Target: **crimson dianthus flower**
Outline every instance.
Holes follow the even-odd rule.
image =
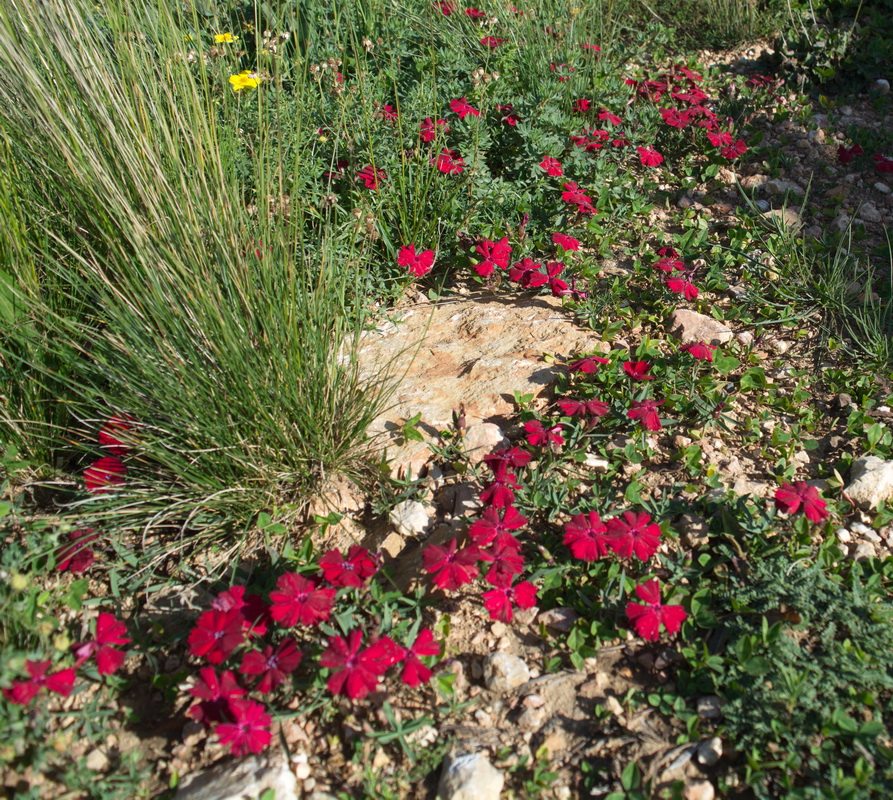
[[[591,106],[591,101],[587,99],[576,99],[573,105],[573,111],[579,113],[584,113],[588,111]]]
[[[565,202],[580,205],[584,205],[591,204],[591,200],[578,186],[577,182],[568,182],[563,184],[564,190],[562,193],[562,198]]]
[[[494,507],[485,508],[482,512],[480,518],[470,524],[468,534],[473,544],[479,547],[485,547],[495,542],[501,545],[507,542],[513,543],[518,541],[508,532],[522,528],[528,523],[528,519],[518,512],[514,506],[507,506],[500,510]]]
[[[421,629],[411,647],[405,648],[403,658],[404,664],[401,677],[403,683],[413,688],[429,681],[431,676],[431,670],[420,659],[424,657],[439,656],[441,647],[434,639],[433,631],[426,629]]]
[[[564,526],[565,533],[563,541],[575,558],[589,562],[597,560],[606,555],[608,551],[607,527],[596,511],[592,511],[587,514],[579,514],[574,516]]]
[[[272,737],[270,729],[271,719],[262,703],[242,698],[233,698],[228,701],[228,712],[232,722],[220,722],[214,730],[221,744],[229,745],[232,755],[239,757],[252,753],[257,754],[270,744]]]
[[[549,280],[547,275],[541,271],[542,264],[534,261],[527,256],[519,261],[515,262],[509,272],[509,281],[520,283],[523,288],[537,288],[546,284]]]
[[[336,590],[331,588],[322,588],[314,581],[295,573],[287,573],[280,576],[277,581],[277,590],[270,593],[272,618],[286,627],[303,626],[314,626],[329,618],[334,602]]]
[[[244,640],[241,613],[237,610],[220,611],[212,609],[204,612],[200,615],[188,637],[189,649],[190,654],[197,657],[204,657],[210,664],[221,664]]]
[[[633,408],[627,412],[628,418],[634,420],[640,420],[645,429],[651,431],[657,431],[663,428],[657,409],[664,401],[656,401],[652,399],[647,399],[642,401],[632,401]]]
[[[609,363],[610,360],[595,356],[589,356],[576,360],[568,365],[571,372],[580,372],[584,374],[591,374],[597,371],[600,365]]]
[[[606,520],[607,532],[606,544],[621,558],[629,558],[634,555],[641,561],[646,561],[654,555],[659,547],[661,534],[660,527],[651,521],[650,515],[644,512],[638,512],[627,511],[621,516]]]
[[[733,136],[729,131],[721,131],[710,132],[708,131],[706,135],[709,142],[715,147],[719,147],[731,145],[734,141]]]
[[[489,48],[494,49],[503,43],[504,39],[491,36],[485,36],[480,39],[481,45]]]
[[[87,545],[99,538],[100,534],[96,532],[91,528],[83,528],[68,533],[69,543],[60,546],[57,552],[57,570],[61,572],[68,570],[75,574],[80,574],[86,571],[93,563],[95,559],[95,552]]]
[[[75,668],[64,669],[51,674],[47,674],[52,663],[49,659],[41,662],[27,660],[24,665],[31,678],[13,682],[12,686],[3,689],[3,694],[9,702],[20,705],[28,705],[43,688],[67,698],[71,693],[75,678]]]
[[[434,161],[438,170],[445,174],[458,174],[464,171],[465,164],[462,157],[458,155],[456,151],[450,149],[444,148]]]
[[[837,155],[839,163],[844,164],[849,163],[855,159],[855,157],[863,155],[863,150],[860,144],[857,143],[848,148],[843,145],[838,145]]]
[[[275,650],[268,644],[262,652],[256,650],[245,653],[240,666],[240,672],[244,675],[260,675],[258,683],[254,686],[254,690],[262,693],[268,693],[283,683],[290,674],[296,670],[302,659],[302,654],[294,640],[286,637]]]
[[[879,153],[876,153],[872,155],[876,170],[881,173],[893,173],[893,159]]]
[[[685,269],[684,263],[681,259],[674,257],[661,257],[654,263],[654,267],[662,271],[671,273],[675,270],[680,271]]]
[[[549,428],[545,428],[540,420],[531,420],[525,423],[524,428],[527,435],[527,441],[531,446],[540,447],[548,447],[552,449],[558,449],[563,445],[564,439],[561,433],[563,425],[559,423]]]
[[[99,494],[113,491],[115,487],[124,483],[127,469],[126,465],[116,456],[107,456],[99,459],[84,471],[84,477],[87,491],[94,494]]]
[[[96,621],[95,638],[74,646],[74,651],[77,661],[75,666],[79,666],[95,654],[97,670],[100,675],[111,675],[119,669],[125,660],[125,652],[115,646],[123,646],[131,642],[130,638],[124,635],[127,631],[124,623],[116,619],[111,613],[101,612]]]
[[[358,181],[362,181],[366,187],[371,190],[377,190],[379,187],[379,182],[387,176],[383,169],[377,169],[371,165],[367,165],[358,172],[356,179]]]
[[[633,602],[627,604],[626,613],[638,634],[647,641],[658,641],[661,625],[669,635],[676,634],[687,617],[685,610],[681,605],[664,605],[661,600],[658,580],[654,578],[636,587],[635,593],[644,604]]]
[[[433,4],[446,16],[448,16],[456,10],[456,3],[452,0],[439,0]]]
[[[503,237],[498,243],[485,239],[475,247],[476,251],[481,257],[482,261],[474,265],[475,271],[482,277],[490,277],[496,268],[507,269],[509,264],[509,259],[512,249],[508,242],[507,237]]]
[[[477,565],[480,555],[479,549],[474,545],[459,549],[457,541],[454,537],[446,547],[435,545],[430,545],[423,550],[422,554],[424,571],[432,574],[432,583],[437,587],[446,591],[452,591],[469,582],[478,576],[479,572]]]
[[[666,279],[666,286],[673,292],[679,294],[683,294],[686,299],[692,301],[696,299],[699,295],[699,289],[684,275],[676,275]]]
[[[449,127],[444,119],[439,119],[435,121],[430,117],[426,117],[420,125],[420,139],[424,142],[430,142],[434,140],[439,133],[445,134],[449,131]]]
[[[464,13],[471,18],[482,18],[487,17],[485,13],[475,8],[467,8]]]
[[[213,609],[220,611],[237,610],[241,618],[243,631],[249,636],[262,636],[266,633],[269,619],[268,607],[260,595],[246,593],[246,587],[241,585],[233,585],[218,595],[210,604]]]
[[[510,536],[503,537],[488,548],[480,551],[480,558],[490,563],[485,579],[490,584],[496,586],[502,586],[512,581],[514,576],[520,574],[524,568],[524,558],[521,553],[516,539]]]
[[[680,346],[680,351],[687,352],[696,359],[711,362],[713,361],[713,351],[716,350],[716,346],[701,342],[696,342]]]
[[[733,143],[720,148],[720,155],[726,159],[733,160],[744,154],[747,150],[747,145],[740,139]]]
[[[647,361],[638,361],[636,362],[628,361],[623,363],[623,368],[627,375],[634,380],[639,381],[655,380],[655,375],[648,374],[651,366]]]
[[[393,641],[385,636],[369,647],[362,649],[362,632],[358,629],[350,632],[347,640],[339,636],[332,637],[319,662],[322,667],[335,670],[327,680],[327,686],[334,695],[343,695],[352,700],[361,699],[376,688],[379,679],[399,658],[399,649]]]
[[[580,247],[580,242],[573,237],[560,233],[553,233],[551,238],[552,238],[553,243],[559,246],[566,252],[579,251]]]
[[[581,49],[591,50],[596,52],[601,51],[600,46],[588,43],[581,43]]]
[[[476,117],[480,117],[480,112],[474,108],[468,103],[467,99],[463,96],[462,98],[456,99],[450,101],[450,108],[453,112],[457,113],[460,119],[464,119],[469,114]]]
[[[563,175],[563,168],[559,160],[550,156],[545,156],[539,166],[550,176],[559,176]]]
[[[489,613],[491,619],[506,623],[510,623],[513,619],[513,610],[515,606],[522,609],[532,608],[536,602],[537,589],[533,584],[527,581],[523,581],[518,584],[499,586],[482,594],[485,607]]]
[[[496,450],[484,456],[483,461],[496,475],[504,475],[507,468],[520,469],[526,466],[531,461],[532,457],[528,451],[524,450],[517,446]]]
[[[341,587],[359,587],[365,584],[369,578],[377,572],[378,566],[368,550],[360,545],[352,545],[346,556],[336,549],[329,550],[319,561],[319,565],[325,579],[331,584]]]
[[[502,122],[507,125],[513,127],[517,126],[519,119],[514,107],[510,102],[506,104],[497,104],[496,109],[502,116]]]
[[[131,425],[134,421],[132,417],[126,414],[119,416],[112,416],[104,423],[98,434],[98,442],[105,449],[114,455],[119,456],[126,455],[132,447],[127,440],[126,432],[131,429]]]
[[[199,670],[199,674],[190,690],[192,696],[198,698],[200,702],[195,703],[188,709],[187,714],[196,721],[207,726],[223,720],[229,704],[229,700],[236,697],[241,697],[247,694],[246,690],[240,686],[234,673],[228,670],[223,672],[219,677],[213,667],[204,667]]]
[[[380,117],[386,121],[393,122],[397,121],[399,118],[398,112],[390,105],[383,105],[379,112]]]
[[[496,508],[503,508],[510,505],[514,502],[514,489],[519,487],[514,474],[503,470],[494,474],[494,480],[486,484],[479,497],[481,503],[486,506],[492,506]]]
[[[601,108],[597,119],[604,121],[608,121],[613,126],[619,125],[623,122],[620,117],[614,114],[605,108]]]
[[[555,402],[565,415],[572,417],[584,417],[588,416],[594,418],[601,417],[608,413],[609,407],[607,403],[594,399],[585,400],[563,399]]]
[[[422,277],[430,271],[434,262],[434,252],[429,249],[416,253],[415,245],[406,245],[399,250],[397,261],[398,265],[406,268],[410,274],[416,277]]]
[[[829,516],[826,501],[821,498],[817,488],[808,484],[804,481],[798,481],[793,484],[785,483],[776,491],[775,496],[776,507],[788,514],[795,514],[801,507],[808,520],[817,523],[822,521]]]
[[[656,166],[662,163],[663,157],[660,153],[653,148],[640,146],[636,148],[643,166]]]
[[[563,271],[566,266],[561,262],[552,261],[545,264],[546,274],[548,281],[549,288],[553,295],[557,297],[563,296],[568,293],[568,284],[563,280],[558,277]]]

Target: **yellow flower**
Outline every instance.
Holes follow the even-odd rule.
[[[251,73],[249,70],[245,70],[239,74],[230,76],[229,81],[233,87],[233,91],[236,92],[246,88],[256,88],[260,82],[259,78],[255,73]]]
[[[236,41],[237,37],[235,37],[230,33],[226,33],[214,35],[214,39],[215,43],[232,43]]]

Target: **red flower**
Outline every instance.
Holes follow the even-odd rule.
[[[555,233],[551,236],[553,243],[563,248],[564,252],[579,251],[580,247],[580,242],[571,236],[559,233]]]
[[[360,170],[357,175],[356,180],[364,182],[367,189],[376,190],[379,188],[379,181],[385,178],[386,174],[384,170],[375,168],[371,165],[367,165]]]
[[[597,371],[600,365],[609,363],[609,359],[605,359],[595,356],[589,356],[570,363],[569,368],[571,372],[580,372],[584,374],[591,374]]]
[[[331,548],[319,561],[319,565],[326,580],[333,585],[341,587],[359,587],[365,584],[368,579],[377,572],[378,566],[367,549],[358,545],[350,546],[347,556],[343,556],[339,550]]]
[[[73,531],[68,534],[70,542],[60,547],[57,553],[58,562],[57,570],[61,572],[69,570],[74,574],[80,574],[84,572],[91,566],[95,559],[95,552],[88,547],[89,543],[99,538],[100,534],[95,532],[91,527]]]
[[[585,400],[562,399],[556,403],[565,415],[572,417],[582,417],[586,416],[595,417],[601,417],[608,413],[609,409],[608,404],[595,399]]]
[[[362,635],[361,630],[354,630],[349,635],[347,640],[337,635],[331,639],[319,662],[321,666],[336,671],[328,677],[327,686],[334,695],[344,695],[353,700],[361,699],[376,688],[379,679],[393,663],[399,660],[399,649],[395,643],[387,637],[382,637],[376,643],[361,651]]]
[[[881,173],[893,173],[893,159],[885,156],[879,153],[875,153],[872,157],[877,171]]]
[[[295,573],[285,573],[277,581],[278,591],[271,592],[270,599],[272,604],[270,612],[272,618],[286,627],[303,626],[314,626],[329,618],[334,602],[336,590],[331,588],[319,588],[315,582]]]
[[[583,49],[595,51],[599,51],[601,50],[600,46],[587,43],[581,43],[581,48]]]
[[[658,549],[661,533],[659,526],[651,521],[651,516],[643,512],[639,513],[628,511],[623,514],[623,519],[615,517],[606,521],[607,531],[607,544],[620,558],[629,558],[634,555],[643,562],[652,557]]]
[[[636,587],[636,594],[645,604],[629,602],[626,609],[627,616],[640,636],[647,641],[657,641],[659,637],[659,630],[662,625],[668,635],[672,635],[678,632],[687,615],[682,605],[662,605],[658,580],[654,578]]]
[[[480,39],[481,45],[494,49],[503,43],[503,39],[491,36],[485,36]]]
[[[235,697],[240,697],[246,695],[246,690],[240,686],[233,672],[228,670],[224,672],[218,677],[214,667],[204,667],[199,670],[199,675],[189,693],[201,701],[192,705],[186,714],[198,722],[207,726],[223,720],[229,704],[229,700]]]
[[[718,131],[716,132],[707,132],[706,136],[711,144],[716,147],[727,146],[733,144],[734,138],[730,132],[726,131]]]
[[[270,730],[271,720],[261,703],[246,699],[236,698],[228,700],[228,711],[233,721],[218,724],[215,731],[221,744],[229,744],[233,756],[240,757],[250,753],[259,753],[270,743],[272,736]]]
[[[534,607],[536,600],[537,589],[533,584],[527,581],[523,581],[513,586],[509,585],[498,587],[483,593],[484,604],[492,619],[506,623],[510,623],[513,618],[513,606],[524,609]]]
[[[651,366],[647,361],[640,361],[634,362],[628,361],[623,364],[623,368],[627,375],[634,380],[641,381],[654,380],[655,376],[648,374]]]
[[[678,294],[683,294],[686,299],[692,301],[696,299],[699,295],[699,289],[685,276],[676,275],[667,279],[666,284],[671,291]]]
[[[578,559],[589,562],[599,559],[606,555],[608,551],[608,537],[604,535],[607,531],[607,527],[595,511],[590,511],[588,515],[582,514],[575,515],[565,526],[564,544],[570,549],[573,556]]]
[[[624,121],[621,119],[616,114],[612,114],[607,108],[603,108],[599,113],[598,118],[607,122],[609,122],[613,125],[619,125]]]
[[[497,266],[507,270],[512,249],[509,245],[507,237],[503,237],[498,243],[486,239],[476,246],[476,252],[484,259],[473,267],[481,277],[489,277],[494,271]]]
[[[270,692],[285,681],[289,674],[296,670],[302,659],[302,654],[294,640],[287,638],[281,642],[275,651],[268,644],[263,651],[250,651],[244,655],[241,663],[240,670],[243,675],[261,675],[258,683],[254,686],[254,690],[264,694]]]
[[[663,156],[653,148],[640,146],[636,148],[639,154],[642,165],[647,166],[656,166],[663,162]]]
[[[415,245],[406,245],[400,249],[397,260],[398,265],[406,268],[411,275],[418,277],[422,277],[430,271],[434,262],[434,252],[429,249],[416,254]]]
[[[568,284],[563,280],[558,277],[566,266],[560,262],[551,261],[546,263],[545,267],[548,280],[548,284],[553,296],[559,297],[568,294]]]
[[[523,528],[528,522],[527,518],[520,514],[514,506],[507,506],[502,509],[502,515],[498,509],[493,507],[485,508],[480,517],[471,524],[468,531],[470,539],[475,546],[485,547],[495,542],[498,544],[513,543],[517,541],[509,532]]]
[[[383,105],[379,112],[380,117],[386,121],[393,122],[397,121],[399,118],[398,112],[390,105]]]
[[[236,610],[241,618],[243,631],[249,636],[262,636],[267,632],[268,618],[268,608],[262,597],[255,594],[246,594],[246,586],[234,585],[217,596],[210,604],[214,610],[226,612],[232,610]]]
[[[691,117],[689,111],[681,111],[675,108],[661,108],[660,113],[665,123],[670,126],[680,129],[684,129],[691,121]]]
[[[448,591],[454,590],[476,578],[479,573],[477,562],[480,558],[480,552],[477,547],[473,546],[457,549],[457,541],[454,537],[446,547],[435,545],[430,545],[424,549],[422,553],[424,570],[433,575],[432,582],[436,587]]]
[[[464,161],[462,157],[458,155],[456,151],[444,148],[434,162],[440,172],[447,174],[458,174],[464,171]]]
[[[209,610],[200,615],[188,638],[190,654],[199,657],[205,657],[210,664],[221,664],[244,640],[241,613],[237,610],[233,609],[227,611]]]
[[[111,613],[101,612],[97,618],[95,638],[75,646],[74,650],[77,660],[78,667],[93,655],[96,655],[97,672],[101,675],[111,675],[119,669],[125,660],[125,652],[116,649],[115,645],[122,646],[131,642],[130,638],[124,635],[127,631],[124,623],[117,620]]]
[[[564,442],[561,432],[563,427],[561,423],[559,423],[550,428],[546,429],[539,420],[531,420],[525,423],[524,428],[527,435],[527,441],[531,446],[540,447],[549,447],[556,450],[562,446]]]
[[[725,158],[732,160],[744,154],[747,150],[745,143],[740,139],[731,144],[720,148],[720,154]]]
[[[419,138],[424,142],[433,142],[438,133],[447,133],[450,128],[445,119],[440,119],[436,122],[430,117],[425,117],[420,126]]]
[[[485,13],[477,9],[473,8],[467,8],[464,13],[471,18],[482,18],[487,17]]]
[[[563,168],[560,162],[555,158],[548,156],[544,156],[543,160],[540,164],[540,166],[549,176],[559,176],[563,175]]]
[[[565,202],[578,205],[578,210],[582,213],[596,213],[597,209],[592,204],[592,199],[580,190],[576,182],[569,182],[563,184],[565,190],[562,194],[562,198]]]
[[[519,488],[514,474],[503,470],[502,473],[495,473],[494,480],[488,483],[480,494],[480,500],[483,505],[492,506],[498,508],[503,508],[512,504],[514,500],[514,496],[513,489]]]
[[[532,457],[530,453],[517,446],[494,451],[483,457],[484,463],[497,475],[504,475],[508,467],[515,469],[520,469],[526,466],[530,461]]]
[[[521,573],[524,567],[524,559],[513,536],[502,537],[499,544],[494,543],[489,549],[481,552],[481,558],[491,562],[485,577],[490,584],[498,587],[512,582],[514,576]]]
[[[432,631],[428,629],[421,629],[418,634],[413,644],[404,650],[404,665],[401,677],[402,682],[412,688],[429,681],[432,671],[421,661],[422,657],[436,656],[440,654],[440,645],[435,641]]]
[[[821,498],[816,487],[811,486],[804,481],[798,481],[793,484],[785,483],[776,491],[775,497],[776,507],[790,514],[796,513],[801,507],[808,520],[818,523],[830,516],[826,506],[826,501]]]
[[[584,113],[588,111],[591,105],[591,101],[587,99],[577,99],[573,105],[573,111],[577,113]]]
[[[672,272],[675,270],[680,271],[685,269],[683,260],[674,257],[664,257],[659,259],[655,262],[654,267],[665,272]]]
[[[115,486],[124,484],[127,467],[117,456],[108,456],[99,459],[84,471],[84,477],[87,491],[94,494],[99,494],[113,491]]]
[[[61,670],[52,674],[47,674],[51,664],[50,660],[39,662],[27,660],[24,665],[31,677],[26,680],[15,681],[11,687],[3,689],[4,695],[9,702],[20,705],[28,705],[43,688],[67,698],[71,693],[75,678],[75,668]]]
[[[627,415],[629,419],[635,420],[640,419],[644,428],[650,431],[657,431],[662,429],[662,426],[657,409],[664,401],[655,401],[651,399],[647,399],[642,401],[632,401],[634,408],[628,411]]]
[[[459,115],[460,119],[464,119],[469,114],[476,117],[480,117],[480,112],[472,107],[467,101],[466,97],[463,96],[462,98],[451,100],[450,105],[451,110]]]
[[[440,0],[434,3],[435,7],[439,9],[444,15],[449,16],[452,12],[456,10],[456,3],[452,0]]]
[[[98,438],[99,444],[111,453],[118,456],[122,456],[127,454],[131,448],[129,444],[122,440],[121,434],[131,429],[131,423],[135,420],[127,414],[122,416],[112,416],[103,425],[98,434]]]
[[[711,362],[713,361],[713,351],[716,350],[716,346],[710,345],[702,342],[698,342],[681,346],[679,351],[687,352],[696,359]]]
[[[541,271],[542,263],[532,261],[528,256],[520,261],[515,262],[509,272],[509,280],[520,283],[525,288],[537,288],[544,285],[548,282],[548,277]]]
[[[855,157],[863,155],[863,150],[860,144],[858,143],[849,148],[848,148],[843,145],[839,145],[837,153],[839,163],[844,164],[849,163],[855,159]]]

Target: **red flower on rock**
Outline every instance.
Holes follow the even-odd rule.
[[[528,522],[527,518],[520,514],[514,506],[507,506],[500,510],[494,507],[485,508],[480,517],[470,525],[468,533],[473,544],[479,547],[485,547],[494,542],[499,546],[507,543],[514,545],[518,541],[508,532],[523,528]]]
[[[266,646],[263,651],[250,651],[244,655],[241,663],[240,670],[243,675],[257,675],[261,676],[253,690],[263,693],[268,693],[283,683],[290,674],[296,670],[302,659],[302,654],[294,640],[286,637],[278,646],[275,651],[270,645]]]
[[[623,364],[623,368],[627,375],[634,380],[639,381],[655,380],[655,376],[648,374],[651,366],[647,361],[638,361],[636,362],[628,361]]]
[[[563,175],[563,168],[560,162],[555,157],[545,156],[539,166],[550,176],[559,176]]]
[[[658,641],[661,626],[668,634],[672,635],[678,632],[687,615],[682,605],[662,605],[658,579],[652,579],[636,587],[635,593],[643,603],[629,602],[626,609],[627,616],[633,624],[636,631],[645,641]]]
[[[190,654],[197,657],[204,657],[210,664],[221,664],[244,640],[242,617],[238,610],[233,609],[228,611],[209,610],[201,614],[188,638]]]
[[[554,449],[558,449],[565,443],[561,433],[563,426],[560,422],[550,428],[545,428],[540,420],[531,420],[525,423],[524,428],[527,435],[527,441],[531,446],[538,447],[548,447]]]
[[[713,361],[713,351],[717,349],[716,346],[711,345],[701,342],[697,342],[684,345],[680,347],[680,351],[687,352],[696,359],[711,362]]]
[[[57,553],[57,570],[61,572],[69,570],[74,574],[80,574],[84,572],[91,566],[95,559],[95,553],[88,545],[93,541],[99,538],[100,534],[95,532],[91,527],[73,531],[68,535],[70,542],[60,547]]]
[[[99,494],[113,491],[115,487],[124,483],[127,467],[117,456],[107,456],[99,459],[84,471],[84,477],[87,491],[94,494]]]
[[[420,139],[424,142],[430,142],[434,140],[439,133],[445,134],[449,131],[449,127],[444,119],[439,119],[435,121],[430,117],[426,117],[420,125]]]
[[[450,107],[453,112],[457,113],[461,120],[470,114],[476,117],[480,117],[480,112],[471,106],[467,101],[466,97],[463,96],[462,98],[456,99],[450,101]]]
[[[278,591],[270,592],[272,618],[286,627],[303,626],[314,626],[329,618],[334,602],[336,590],[331,588],[320,588],[315,582],[295,573],[286,573],[277,580]]]
[[[382,637],[374,644],[362,650],[362,631],[354,630],[348,636],[347,640],[337,635],[331,639],[319,662],[321,666],[335,671],[327,680],[328,689],[335,695],[343,695],[353,700],[361,699],[376,688],[379,678],[400,658],[400,649],[389,637]]]
[[[464,161],[462,157],[458,155],[456,151],[444,148],[434,161],[439,171],[445,174],[458,174],[464,171]]]
[[[401,677],[403,683],[413,688],[429,681],[431,676],[431,670],[421,661],[422,657],[436,656],[440,654],[440,645],[435,641],[432,631],[428,629],[421,629],[414,642],[409,648],[405,648],[403,657],[404,665]]]
[[[231,698],[246,696],[246,690],[239,685],[234,673],[228,670],[223,672],[219,677],[213,667],[204,667],[199,670],[199,676],[190,690],[190,694],[201,701],[188,708],[187,715],[207,726],[223,720]]]
[[[573,556],[578,559],[589,562],[597,560],[605,556],[608,551],[607,527],[595,510],[585,514],[574,515],[569,522],[565,524],[564,544],[570,549]]]
[[[271,720],[262,703],[242,698],[233,698],[228,701],[228,716],[232,717],[232,722],[222,722],[217,725],[215,732],[221,744],[228,744],[234,756],[239,757],[252,753],[259,753],[270,743],[272,736],[270,730]]]
[[[647,166],[656,166],[662,163],[663,157],[659,152],[652,148],[639,146],[637,149],[642,165]]]
[[[474,545],[457,550],[457,539],[452,539],[446,547],[435,545],[430,545],[423,550],[422,554],[424,571],[432,574],[432,583],[437,587],[446,591],[452,591],[469,582],[478,576],[479,572],[477,563],[480,558],[480,550]]]
[[[563,248],[564,252],[579,251],[580,247],[580,242],[573,237],[559,233],[555,233],[551,236],[553,243]]]
[[[493,589],[483,593],[484,604],[492,619],[506,623],[510,623],[513,619],[513,610],[515,606],[522,609],[531,608],[535,605],[537,592],[536,586],[528,581],[524,581],[514,585],[508,584]]]
[[[798,481],[793,484],[785,483],[776,491],[775,496],[776,507],[788,514],[795,514],[801,507],[808,520],[817,523],[822,521],[829,516],[826,501],[821,498],[816,487],[810,485],[804,481]]]
[[[371,165],[367,165],[358,172],[356,180],[363,182],[366,187],[371,190],[377,190],[379,187],[379,182],[387,176],[383,169],[377,169]]]
[[[656,401],[652,399],[647,399],[642,401],[631,401],[634,408],[628,411],[627,415],[629,419],[635,420],[639,419],[646,430],[653,431],[657,431],[663,428],[657,409],[664,401]]]
[[[126,628],[123,622],[116,620],[112,614],[102,611],[97,618],[95,638],[75,646],[74,651],[77,659],[76,666],[79,666],[95,654],[96,658],[97,670],[100,675],[111,675],[119,669],[125,660],[125,652],[115,646],[123,646],[131,642],[130,638],[126,636]]]
[[[28,705],[43,688],[67,698],[71,693],[75,678],[75,668],[70,668],[47,674],[52,663],[48,660],[40,662],[27,660],[24,665],[31,678],[25,680],[15,681],[12,686],[3,689],[3,694],[9,702],[20,705]]]
[[[657,524],[652,522],[649,514],[642,512],[638,513],[627,510],[621,517],[615,517],[606,521],[607,531],[607,544],[620,558],[629,558],[634,555],[643,562],[652,557],[656,552],[659,546],[661,533],[660,528]]]
[[[406,245],[400,249],[397,260],[398,265],[406,268],[410,274],[416,277],[422,277],[430,271],[434,262],[434,252],[428,249],[416,254],[415,245]]]

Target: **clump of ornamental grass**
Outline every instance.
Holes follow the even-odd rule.
[[[300,170],[303,120],[299,113],[288,121],[296,132],[285,157],[273,171],[274,147],[263,137],[246,156],[240,128],[259,113],[255,80],[227,82],[231,66],[210,64],[194,71],[182,56],[185,32],[168,11],[148,14],[125,3],[106,7],[101,21],[89,3],[25,3],[0,11],[0,65],[9,78],[0,89],[0,141],[6,154],[0,173],[11,224],[1,255],[17,269],[0,283],[0,357],[7,387],[0,398],[0,436],[39,456],[54,453],[78,477],[90,462],[78,462],[72,454],[90,448],[114,467],[115,481],[99,468],[83,476],[93,497],[81,502],[80,510],[113,509],[118,519],[137,518],[147,527],[165,522],[198,528],[213,526],[225,517],[244,518],[261,506],[298,506],[330,473],[351,469],[361,452],[365,428],[383,402],[383,384],[365,385],[353,356],[365,317],[360,288],[365,259],[346,237],[334,237],[323,218],[312,237],[304,208],[248,210],[243,197],[264,197]],[[126,420],[127,452],[102,452],[92,444],[109,419]],[[236,155],[255,161],[248,179],[235,171]]]

